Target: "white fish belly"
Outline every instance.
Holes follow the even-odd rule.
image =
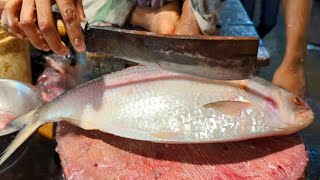
[[[92,128],[100,130],[125,137],[158,142],[172,142],[176,143],[183,142],[214,142],[243,139],[261,136],[271,128],[269,123],[265,118],[265,113],[260,106],[263,104],[263,100],[251,95],[246,91],[239,88],[227,85],[199,82],[182,79],[175,79],[171,80],[164,80],[154,81],[136,84],[115,88],[105,92],[103,96],[103,106],[98,110],[88,107],[84,112],[82,119],[94,118],[96,126]],[[251,108],[244,109],[239,115],[227,114],[215,109],[203,107],[206,104],[213,102],[226,100],[237,101],[248,101],[254,104]]]

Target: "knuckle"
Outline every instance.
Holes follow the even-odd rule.
[[[63,13],[64,17],[64,21],[67,23],[71,23],[77,20],[77,14],[75,9],[67,6],[67,7],[64,8]]]
[[[22,18],[20,21],[22,27],[28,27],[32,26],[35,22],[32,18]]]
[[[32,42],[30,41],[31,44],[37,49],[43,50],[42,49],[42,48],[40,44],[38,43]]]
[[[43,51],[44,47],[43,44],[45,43],[42,41],[41,40],[39,37],[32,37],[34,38],[29,38],[30,42],[34,47],[38,49],[42,49]]]
[[[36,40],[32,42],[34,43],[33,44],[39,49],[44,49],[44,46],[42,42]]]
[[[48,33],[53,30],[54,26],[53,28],[53,24],[47,21],[46,21],[39,23],[39,30],[43,33]]]
[[[57,54],[63,54],[63,48],[59,46],[54,45],[54,46],[51,47],[52,51]]]
[[[19,30],[19,27],[18,22],[11,22],[13,23],[9,23],[8,25],[12,31],[13,29],[15,32],[18,28]]]
[[[6,11],[11,11],[11,10],[13,6],[11,2],[9,0],[7,3],[5,3],[4,7],[4,11],[8,12]]]
[[[34,47],[38,49],[42,49],[42,45],[41,40],[40,42],[37,38],[28,36],[28,39],[32,45]]]

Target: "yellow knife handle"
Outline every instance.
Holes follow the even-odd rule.
[[[50,122],[50,123],[45,124],[38,129],[38,132],[40,136],[46,139],[51,140],[53,139],[54,135],[54,123]]]
[[[67,36],[67,32],[63,22],[61,19],[58,19],[56,22],[56,26],[59,34],[61,38],[62,37],[66,37]]]

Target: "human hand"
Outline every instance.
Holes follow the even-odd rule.
[[[306,86],[305,73],[303,63],[299,62],[301,63],[289,63],[291,64],[282,63],[276,71],[273,77],[273,83],[281,87],[290,91],[296,95],[302,98],[304,98]],[[289,62],[285,60],[284,60],[284,62]],[[288,61],[291,62],[293,61]]]
[[[158,9],[155,10],[147,8],[140,7],[140,6],[136,7],[131,16],[129,20],[129,24],[136,26],[142,27],[151,32],[165,34],[173,34],[175,30],[175,25],[179,18],[180,11],[179,10],[179,2],[176,0],[175,1],[169,2],[164,5]]]
[[[28,39],[35,48],[46,51],[52,50],[55,54],[65,55],[69,55],[69,50],[65,44],[61,40],[58,33],[54,20],[52,11],[52,1],[44,0],[46,1],[38,0],[9,0],[5,4],[1,22],[3,29],[9,31],[17,36],[21,39]],[[85,51],[85,45],[83,35],[81,29],[80,20],[84,20],[85,18],[84,12],[81,0],[56,0],[53,4],[56,3],[59,7],[66,30],[71,43],[79,53]]]
[[[179,20],[177,22],[175,26],[175,30],[174,34],[181,35],[200,35],[201,33],[201,31],[195,16],[191,6],[190,0],[185,0],[182,9],[182,13]]]

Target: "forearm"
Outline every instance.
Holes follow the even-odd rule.
[[[290,65],[296,65],[301,64],[302,60],[305,55],[306,46],[307,42],[306,37],[306,31],[312,4],[312,0],[282,0],[283,4],[285,13],[286,33],[286,50],[284,59],[283,64]]]

